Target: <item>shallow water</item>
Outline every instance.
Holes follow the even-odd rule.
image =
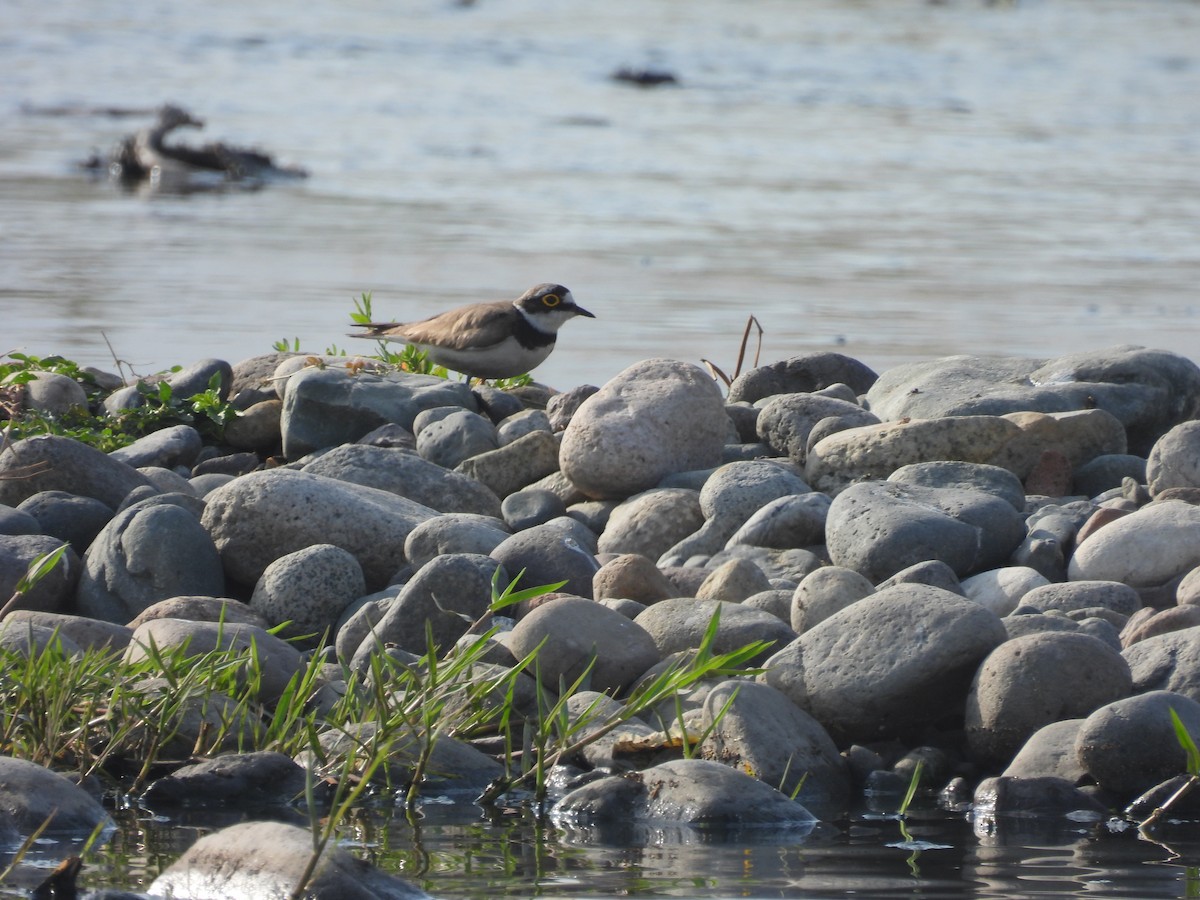
[[[913,812],[907,825],[912,843],[905,845],[895,817],[862,812],[851,819],[821,825],[814,834],[752,834],[716,836],[688,830],[642,829],[633,841],[612,842],[603,835],[565,831],[537,821],[526,811],[486,814],[472,805],[427,803],[414,824],[389,811],[365,810],[346,833],[345,845],[382,868],[406,878],[438,898],[552,897],[829,898],[988,898],[1016,900],[1033,897],[1187,898],[1200,892],[1200,846],[1194,824],[1168,827],[1162,845],[1139,839],[1134,828],[1122,830],[1105,823],[1007,820],[994,829],[977,831],[964,816],[931,809]],[[236,815],[194,810],[166,818],[126,810],[114,839],[87,857],[81,885],[143,889],[201,834],[242,820]],[[34,884],[41,876],[27,868],[21,880]],[[58,856],[48,851],[45,865],[50,868]]]
[[[635,360],[660,354],[732,368],[748,314],[762,322],[764,362],[815,349],[839,349],[880,370],[901,361],[960,352],[1052,355],[1130,342],[1197,356],[1200,319],[1200,6],[1186,0],[1036,0],[988,5],[972,0],[777,0],[562,4],[546,0],[315,4],[214,2],[196,7],[160,0],[131,9],[113,0],[8,1],[0,12],[0,346],[112,367],[114,354],[143,372],[209,355],[236,360],[298,337],[305,350],[374,346],[344,338],[353,296],[372,290],[379,318],[412,320],[469,300],[506,298],[541,280],[563,281],[598,318],[569,323],[539,378],[560,387],[602,382]],[[87,181],[71,165],[147,120],[84,113],[96,107],[151,108],[170,99],[208,119],[207,129],[188,139],[254,144],[311,170],[310,180],[257,190],[167,196]],[[670,70],[680,85],[642,90],[609,78],[621,66]]]

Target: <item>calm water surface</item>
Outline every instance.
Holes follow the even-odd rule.
[[[0,7],[0,348],[112,366],[112,353],[144,372],[210,355],[237,361],[295,337],[310,352],[351,343],[343,337],[353,296],[372,290],[379,317],[412,320],[470,300],[510,297],[537,281],[563,281],[598,318],[569,323],[539,378],[561,387],[604,381],[632,362],[659,354],[731,368],[748,314],[764,326],[764,362],[815,349],[839,349],[881,370],[898,362],[960,352],[1053,355],[1131,342],[1200,357],[1200,4],[1186,0],[1033,0],[990,6],[971,0],[618,0],[589,4],[531,0],[211,3],[7,0]],[[862,816],[808,842],[715,842],[692,835],[651,835],[634,847],[538,827],[519,816],[489,821],[473,808],[428,806],[420,827],[371,815],[351,837],[382,864],[416,879],[438,896],[1183,897],[1199,894],[1197,832],[1183,826],[1170,848],[1084,825],[977,836],[961,817],[932,814],[918,837],[945,849],[900,850],[895,822]],[[305,183],[186,195],[123,190],[82,176],[73,164],[146,122],[147,116],[113,117],[96,108],[150,109],[171,99],[209,120],[201,139],[257,145],[312,172]],[[89,878],[144,884],[213,821],[161,822],[131,814],[112,843],[89,861]],[[642,91],[609,78],[621,66],[669,69],[680,85]]]
[[[839,348],[875,367],[955,352],[1049,355],[1132,342],[1200,356],[1200,6],[1189,0],[1032,0],[988,6],[974,0],[708,0],[572,4],[543,0],[293,3],[143,3],[7,0],[0,10],[0,346],[112,365],[111,349],[142,372],[208,355],[238,360],[297,336],[307,351],[342,346],[352,297],[371,290],[380,317],[412,320],[466,301],[510,297],[539,280],[563,281],[599,319],[572,322],[539,377],[558,386],[603,382],[630,363],[657,354],[731,367],[749,313],[765,328],[764,362],[815,349]],[[257,191],[181,196],[128,193],[80,177],[71,164],[146,121],[81,113],[93,107],[149,108],[170,99],[207,118],[207,130],[187,137],[257,145],[312,170],[309,181]],[[619,66],[671,70],[680,86],[644,91],[610,79]]]

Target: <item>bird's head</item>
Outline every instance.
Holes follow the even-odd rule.
[[[576,316],[595,318],[594,314],[579,306],[575,301],[569,289],[560,284],[544,283],[531,288],[515,301],[514,305],[523,313],[531,324],[543,331],[551,332],[556,331],[568,320]]]

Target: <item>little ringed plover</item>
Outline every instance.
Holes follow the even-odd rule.
[[[469,304],[414,323],[373,323],[362,325],[368,331],[349,336],[408,343],[425,352],[434,363],[471,377],[489,379],[513,377],[530,371],[545,360],[554,348],[558,328],[575,316],[595,317],[592,313],[577,305],[570,291],[560,284],[543,283],[531,288],[515,300]]]

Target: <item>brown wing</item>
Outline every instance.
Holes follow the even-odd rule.
[[[486,347],[499,343],[511,334],[513,319],[520,315],[510,301],[475,304],[448,311],[425,320],[413,323],[385,323],[364,325],[369,331],[360,337],[399,337],[413,343],[434,345],[457,350]]]

